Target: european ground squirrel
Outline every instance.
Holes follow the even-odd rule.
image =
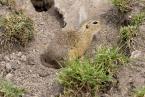
[[[61,65],[64,65],[64,61],[73,60],[74,60],[84,55],[84,54],[88,48],[92,41],[94,34],[100,30],[101,26],[100,21],[94,20],[89,20],[88,17],[86,9],[85,11],[85,6],[80,6],[80,10],[78,12],[78,22],[79,26],[78,30],[75,30],[75,28],[71,26],[68,25],[68,26],[62,29],[62,31],[57,34],[49,45],[47,49],[41,56],[41,60],[42,64],[48,67],[59,68],[60,68]],[[70,18],[71,20],[71,17]]]
[[[49,67],[60,68],[59,64],[63,65],[60,63],[65,61],[63,60],[73,60],[78,58],[84,55],[85,52],[88,48],[92,41],[94,34],[100,30],[101,26],[99,21],[93,20],[89,20],[81,25],[79,30],[77,31],[70,30],[62,32],[61,31],[59,36],[58,34],[55,38],[50,44],[48,48],[45,53],[41,55],[41,60],[43,65],[47,66],[51,64],[52,66]]]

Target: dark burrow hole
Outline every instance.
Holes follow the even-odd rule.
[[[36,11],[39,12],[48,11],[48,9],[50,9],[54,4],[54,0],[31,0],[31,2]]]
[[[51,16],[55,16],[57,21],[59,22],[61,28],[64,28],[66,25],[66,21],[65,23],[63,15],[59,13],[59,11],[55,8],[54,7],[54,0],[31,0],[31,2],[33,6],[37,12],[48,12]]]
[[[52,68],[59,69],[63,67],[55,60],[53,60],[45,55],[46,54],[41,54],[40,58],[42,65],[43,65],[49,68]]]

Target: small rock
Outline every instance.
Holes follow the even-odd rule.
[[[20,66],[21,63],[18,59],[17,64],[19,64]]]
[[[28,61],[27,60],[27,57],[24,55],[22,55],[20,60],[24,62]]]
[[[17,62],[16,61],[12,61],[10,62],[12,70],[16,70],[18,67],[17,66]]]
[[[29,57],[28,60],[28,65],[33,65],[37,64],[33,58],[31,57]]]
[[[145,54],[144,53],[144,52],[137,50],[136,50],[131,53],[131,57],[129,58],[134,59],[143,58]]]
[[[12,68],[11,64],[7,63],[6,64],[6,69],[9,73],[12,69]]]
[[[14,54],[16,53],[14,53],[10,55],[11,60],[13,60],[17,59],[16,55]]]
[[[10,61],[10,58],[7,56],[5,56],[4,59],[6,61]]]
[[[20,56],[18,57],[22,56],[22,52],[18,52],[17,56]]]
[[[10,73],[8,74],[7,74],[5,78],[6,80],[10,80],[13,76],[14,75]]]
[[[5,61],[1,61],[0,64],[3,66],[5,66],[6,62]]]

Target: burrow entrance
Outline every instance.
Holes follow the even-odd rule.
[[[54,4],[54,0],[31,0],[31,2],[33,5],[36,11],[39,12],[48,11],[48,9],[50,9]]]
[[[37,12],[48,12],[51,16],[55,16],[57,21],[59,22],[61,27],[64,28],[66,25],[66,21],[65,23],[64,18],[62,14],[60,13],[59,12],[54,6],[54,0],[31,0],[31,2],[33,6]]]

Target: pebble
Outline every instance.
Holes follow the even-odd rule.
[[[1,66],[5,66],[6,62],[5,61],[1,61],[3,62],[0,62]]]
[[[24,55],[22,55],[20,60],[24,62],[27,61],[27,57]]]
[[[20,66],[21,63],[18,59],[17,64],[19,64]]]
[[[10,63],[6,63],[6,69],[8,72],[11,71],[12,67]]]
[[[29,57],[28,60],[28,65],[33,65],[37,64],[33,58],[31,57]]]
[[[10,80],[13,76],[13,74],[9,73],[8,73],[5,78],[6,80]]]
[[[18,57],[22,56],[22,52],[18,52],[17,56],[20,56]]]
[[[134,59],[135,57],[135,59],[138,58],[142,57],[143,56],[143,52],[138,50],[136,50],[131,53],[131,57],[129,57]]]
[[[6,61],[10,61],[10,58],[7,56],[5,56],[4,59]]]

